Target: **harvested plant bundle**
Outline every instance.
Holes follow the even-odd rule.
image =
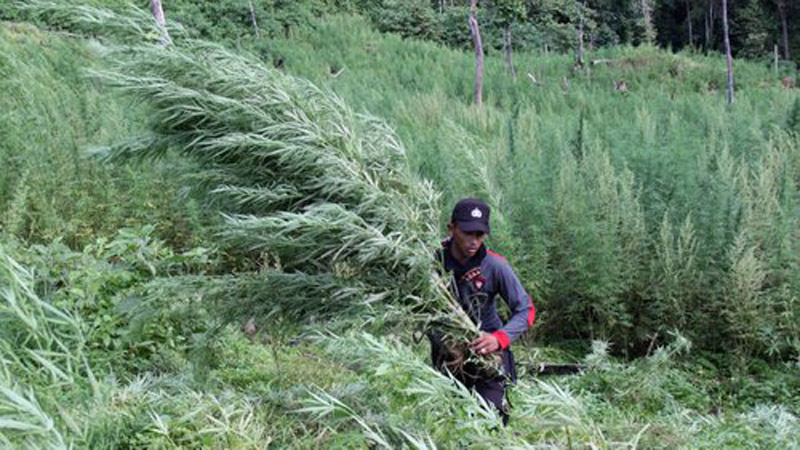
[[[381,120],[351,111],[336,95],[318,89],[309,82],[286,75],[248,58],[205,43],[189,42],[180,47],[126,47],[112,52],[112,70],[95,73],[97,77],[152,107],[149,133],[118,145],[109,152],[110,158],[157,158],[172,148],[195,161],[200,169],[192,176],[221,207],[226,219],[221,235],[229,242],[255,255],[269,255],[272,269],[224,278],[230,297],[227,307],[248,315],[256,311],[265,316],[275,312],[296,317],[331,317],[344,314],[357,324],[360,315],[383,304],[382,312],[426,326],[433,325],[462,342],[477,333],[477,327],[457,304],[435,270],[437,194],[429,183],[415,178],[409,170],[405,152],[395,133]]]

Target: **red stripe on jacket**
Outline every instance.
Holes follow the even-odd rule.
[[[504,257],[500,254],[491,250],[487,249],[487,254],[489,254],[500,258],[505,260],[506,258]]]
[[[501,349],[505,349],[509,347],[511,342],[509,337],[506,332],[499,330],[491,334],[496,337],[500,345]],[[528,313],[527,322],[529,328],[534,324],[536,317],[536,312],[534,303],[530,294],[528,295],[529,303],[529,309]],[[487,254],[506,260],[506,258],[500,254],[491,250],[487,249]]]
[[[529,302],[528,323],[528,327],[530,328],[534,324],[536,317],[536,312],[534,304],[532,298],[529,293]]]

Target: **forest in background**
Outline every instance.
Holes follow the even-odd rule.
[[[588,49],[628,45],[650,44],[675,51],[690,48],[695,50],[724,52],[722,16],[722,0],[482,0],[477,2],[479,19],[487,52],[502,51],[508,41],[515,50],[553,51],[559,53],[574,51],[577,45],[576,31],[582,27]],[[172,0],[165,4],[168,19],[184,24],[190,35],[211,39],[246,39],[254,34],[272,37],[290,35],[295,29],[311,26],[319,15],[348,13],[366,16],[377,30],[437,42],[452,48],[466,50],[472,49],[472,40],[463,20],[468,14],[470,0],[310,0],[306,1],[268,0],[251,1],[225,0],[205,4],[188,0]],[[789,0],[727,0],[731,46],[735,56],[771,62],[777,46],[779,60],[795,64],[800,56],[800,4]],[[150,1],[88,0],[80,3],[119,9],[131,4],[149,9]],[[3,15],[12,19],[17,13],[6,8]]]
[[[292,278],[301,291],[351,293],[352,305],[320,304],[309,310],[305,296],[264,283],[293,258],[310,248],[302,241],[257,243],[267,250],[252,252],[257,229],[219,217],[234,198],[247,212],[263,211],[276,193],[226,191],[227,201],[203,194],[202,161],[167,151],[151,161],[106,163],[87,155],[148,129],[155,106],[144,97],[132,103],[113,88],[116,82],[88,76],[87,69],[110,70],[109,49],[127,42],[157,44],[148,11],[134,12],[108,1],[122,16],[62,3],[45,3],[39,11],[3,7],[0,128],[0,162],[11,169],[0,175],[3,243],[3,317],[2,438],[12,443],[95,446],[312,446],[316,445],[441,447],[514,445],[688,447],[738,446],[746,443],[783,448],[797,445],[798,218],[800,101],[780,80],[795,68],[781,63],[778,74],[769,58],[736,61],[738,102],[729,106],[724,102],[724,60],[716,51],[668,53],[651,46],[589,45],[587,59],[606,61],[583,71],[574,67],[575,21],[560,22],[564,46],[541,39],[514,54],[518,72],[536,77],[510,78],[501,52],[488,51],[484,108],[472,106],[473,55],[444,37],[443,18],[450,13],[461,19],[460,39],[468,38],[463,5],[437,2],[172,2],[165,5],[167,17],[178,21],[174,45],[191,56],[205,54],[180,41],[193,37],[216,41],[269,74],[264,83],[305,105],[304,78],[322,89],[320,102],[334,95],[354,111],[371,113],[390,124],[378,134],[397,144],[411,175],[432,181],[438,233],[455,198],[482,195],[497,209],[491,245],[509,258],[537,299],[541,319],[518,349],[526,377],[511,399],[518,406],[512,430],[498,431],[492,414],[427,367],[424,345],[414,344],[395,312],[356,299],[364,286],[337,284],[364,269],[346,255],[334,269],[334,291],[323,277]],[[581,362],[590,369],[579,376],[530,381],[537,361]],[[166,65],[130,66],[132,78],[153,69],[177,83],[195,83],[198,78],[181,79]],[[372,129],[342,113],[354,136],[371,136]],[[414,31],[432,14],[437,32],[427,36]],[[410,183],[403,174],[386,172],[392,189]],[[238,330],[255,314],[255,335]],[[214,65],[184,66],[213,76]],[[619,43],[641,43],[618,29]],[[223,52],[220,57],[236,68],[240,60]],[[321,238],[318,246],[342,246]],[[354,156],[382,162],[381,155]]]

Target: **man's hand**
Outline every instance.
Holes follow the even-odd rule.
[[[473,340],[470,344],[470,348],[474,350],[477,354],[489,354],[494,353],[500,350],[501,348],[500,344],[497,338],[491,334],[486,333],[482,333],[477,339]]]

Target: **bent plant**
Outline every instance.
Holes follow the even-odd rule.
[[[333,318],[344,313],[352,317],[374,318],[379,310],[382,320],[446,332],[454,342],[465,342],[476,336],[479,330],[457,303],[436,270],[438,195],[429,183],[411,174],[404,147],[393,130],[384,122],[368,115],[355,113],[334,94],[322,91],[307,81],[282,74],[247,56],[233,54],[215,45],[189,41],[178,47],[143,46],[118,48],[111,53],[112,69],[93,73],[100,81],[112,85],[152,108],[148,132],[104,151],[110,160],[159,158],[172,149],[196,162],[200,170],[190,178],[223,213],[226,224],[219,234],[225,241],[269,269],[225,279],[221,293],[223,309],[239,320],[258,311],[261,321],[275,313],[303,318]]]

